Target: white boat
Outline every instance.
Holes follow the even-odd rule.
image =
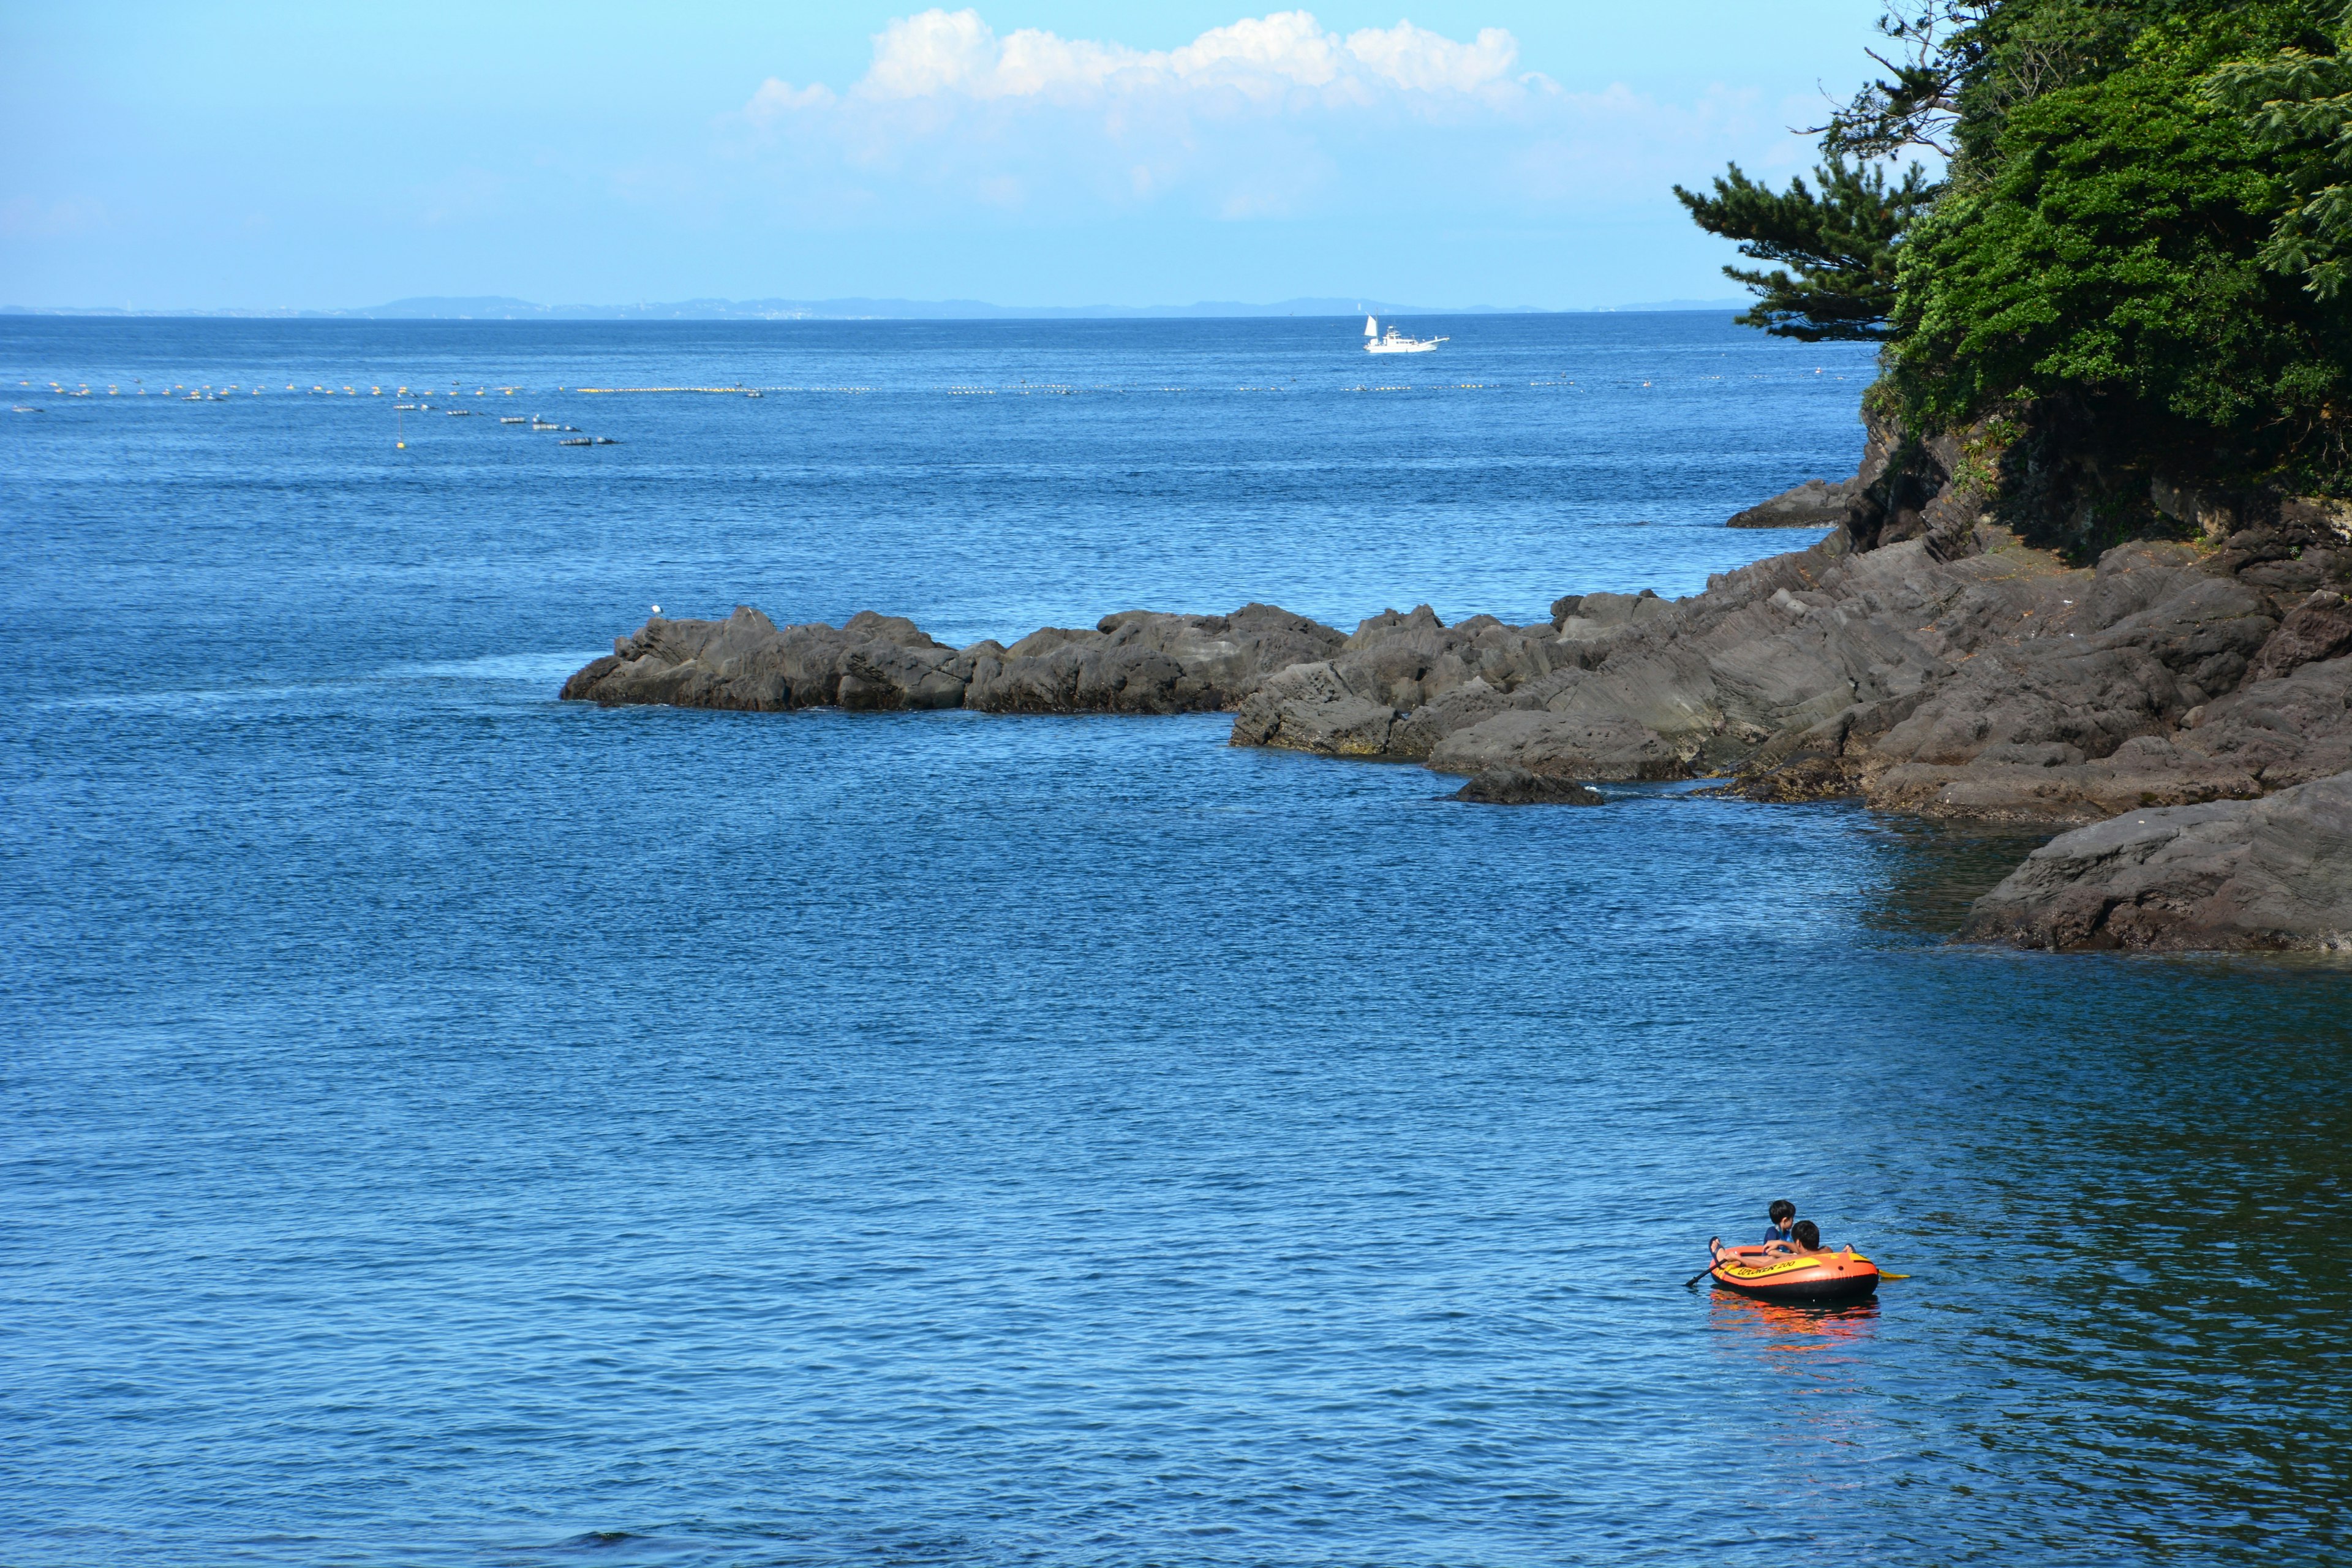
[[[1366,352],[1373,353],[1410,353],[1433,352],[1439,344],[1449,340],[1443,336],[1424,340],[1409,337],[1391,323],[1383,336],[1381,332],[1375,317],[1368,316],[1365,328]]]

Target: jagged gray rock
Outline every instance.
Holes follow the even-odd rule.
[[[636,702],[766,711],[829,705],[863,710],[968,708],[986,711],[1163,713],[1230,710],[1276,669],[1332,653],[1347,641],[1338,631],[1274,606],[1252,604],[1230,616],[1196,616],[1131,611],[1106,616],[1091,631],[1045,627],[1008,647],[989,640],[960,650],[937,642],[907,619],[862,611],[839,627],[819,623],[778,627],[757,609],[740,605],[726,621],[654,619],[565,681],[562,696],[609,705]]]
[[[2345,772],[2253,801],[2224,801],[2138,811],[2058,836],[1972,907],[1963,935],[2046,949],[2341,949],[2352,945],[2352,773]]]
[[[1507,764],[1551,776],[1603,780],[1737,775],[1736,789],[1769,800],[1860,795],[1876,807],[1941,816],[2078,823],[2147,805],[2255,796],[2352,765],[2352,721],[2340,710],[2352,680],[2352,619],[2338,584],[2352,577],[2352,552],[2308,542],[2246,555],[2177,543],[2129,543],[2079,569],[1979,521],[1964,555],[1939,560],[1924,536],[1856,554],[1839,537],[1719,576],[1689,600],[1591,594],[1558,602],[1550,626],[1508,626],[1484,617],[1449,629],[1428,609],[1373,618],[1329,658],[1274,675],[1237,714],[1234,742],[1405,761],[1463,774]]]
[[[1835,482],[1815,478],[1730,517],[1726,525],[1734,528],[1794,528],[1839,526],[1844,522],[1849,504],[1858,488],[1856,479]]]
[[[906,619],[863,611],[838,628],[825,625],[797,625],[780,629],[756,609],[740,605],[726,621],[650,618],[635,634],[615,639],[614,654],[593,661],[567,679],[561,693],[567,700],[777,711],[835,703],[855,708],[953,707],[960,701],[966,677],[954,650],[936,642]]]
[[[1522,768],[1505,766],[1482,771],[1454,794],[1454,798],[1472,803],[1511,805],[1601,805],[1606,797],[1587,785],[1573,781],[1535,773]]]
[[[1549,623],[1517,626],[1482,616],[1449,627],[1430,605],[1367,617],[1350,636],[1262,604],[1219,617],[1123,611],[1087,629],[1044,628],[1011,646],[945,647],[903,618],[862,612],[844,625],[777,626],[749,607],[722,621],[653,620],[565,683],[566,698],[741,709],[958,707],[994,712],[1234,712],[1233,742],[1398,761],[1467,775],[1501,766],[1568,780],[1717,778],[1759,799],[1858,795],[1876,807],[1937,816],[2076,824],[2147,807],[2256,797],[2352,767],[2352,556],[2323,511],[2315,523],[2247,529],[2209,544],[2138,542],[2108,551],[2093,568],[2073,568],[1980,521],[1962,553],[1941,559],[1925,536],[1857,553],[1846,534],[1716,577],[1694,598],[1594,593],[1560,599]]]
[[[1218,617],[1122,611],[1087,629],[1044,628],[1013,644],[950,648],[903,618],[862,612],[842,626],[776,626],[748,606],[723,621],[650,621],[564,684],[569,699],[742,709],[956,707],[1010,713],[1234,711],[1232,742],[1396,761],[1484,778],[1463,799],[1583,781],[1720,777],[1736,792],[1771,801],[1858,795],[1874,807],[1938,816],[2073,824],[2194,806],[2174,846],[2123,854],[2138,878],[2087,925],[2081,896],[2047,920],[2028,910],[2003,931],[2055,944],[2106,940],[2144,944],[2301,941],[2304,925],[2224,921],[2210,898],[2265,910],[2263,876],[2325,881],[2343,869],[2326,855],[2297,872],[2270,848],[2214,881],[2211,824],[2250,824],[2251,845],[2294,817],[2246,813],[2244,804],[2352,772],[2352,503],[2302,498],[2217,501],[2160,489],[2156,500],[2198,521],[2198,542],[2126,543],[2077,567],[1995,525],[1966,485],[1960,437],[1909,444],[1873,422],[1863,470],[1845,488],[1844,524],[1811,547],[1715,576],[1702,595],[1668,602],[1653,593],[1569,595],[1530,626],[1479,616],[1449,627],[1429,605],[1368,617],[1349,635],[1263,604]],[[2084,889],[2097,879],[2062,856],[2020,872]]]

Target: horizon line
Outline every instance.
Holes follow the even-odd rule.
[[[925,300],[894,298],[843,297],[820,300],[764,299],[740,301],[713,298],[627,305],[543,304],[507,296],[415,296],[371,306],[331,309],[284,307],[169,308],[0,305],[0,316],[167,319],[550,321],[824,321],[896,320],[1244,319],[1288,316],[1344,317],[1359,313],[1423,315],[1653,313],[1745,309],[1751,301],[1736,299],[1683,299],[1585,307],[1431,306],[1347,296],[1299,297],[1265,304],[1207,300],[1189,305],[1003,306],[968,299]]]

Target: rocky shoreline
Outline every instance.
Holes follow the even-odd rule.
[[[1840,524],[1816,544],[1711,578],[1705,593],[1672,602],[1648,593],[1569,595],[1529,626],[1479,616],[1447,626],[1429,606],[1371,616],[1348,633],[1256,603],[1220,616],[1123,611],[1086,628],[1045,627],[1013,643],[947,647],[903,618],[862,612],[845,624],[779,626],[748,606],[723,621],[653,619],[564,683],[565,700],[772,711],[825,705],[864,710],[963,708],[990,713],[1234,713],[1232,742],[1420,764],[1476,780],[1463,799],[1516,803],[1584,800],[1589,782],[1719,778],[1731,792],[1774,802],[1858,796],[1873,808],[1939,817],[2098,826],[2061,836],[1976,906],[1967,934],[2045,948],[2330,947],[2352,931],[2352,518],[2334,504],[2282,500],[2252,514],[2174,500],[2206,527],[2195,540],[2127,542],[2076,567],[1993,523],[1945,467],[1922,507],[1893,510],[1884,503],[1887,439],[1853,481],[1790,491],[1787,514],[1840,497]]]

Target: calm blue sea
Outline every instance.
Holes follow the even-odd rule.
[[[1856,459],[1868,350],[1769,342],[1712,315],[1422,319],[1437,355],[1369,359],[1356,321],[618,325],[1,320],[0,487],[0,598],[16,647],[0,747],[0,1563],[32,1564],[1366,1564],[2329,1562],[2352,1557],[2352,971],[2330,962],[2032,956],[1950,945],[1959,910],[2034,841],[1643,787],[1591,810],[1469,808],[1425,771],[1228,748],[1224,720],[598,711],[554,700],[561,678],[646,617],[760,605],[780,622],[885,609],[961,643],[1139,606],[1218,612],[1260,598],[1343,626],[1390,606],[1534,620],[1563,592],[1699,588],[1708,574],[1811,537],[1723,530],[1730,510]],[[1808,1314],[1685,1289],[1711,1233],[1753,1238],[1776,1196],[1904,1273],[1872,1308]],[[538,416],[618,444],[580,448],[498,417]],[[765,395],[582,390],[744,385]]]

